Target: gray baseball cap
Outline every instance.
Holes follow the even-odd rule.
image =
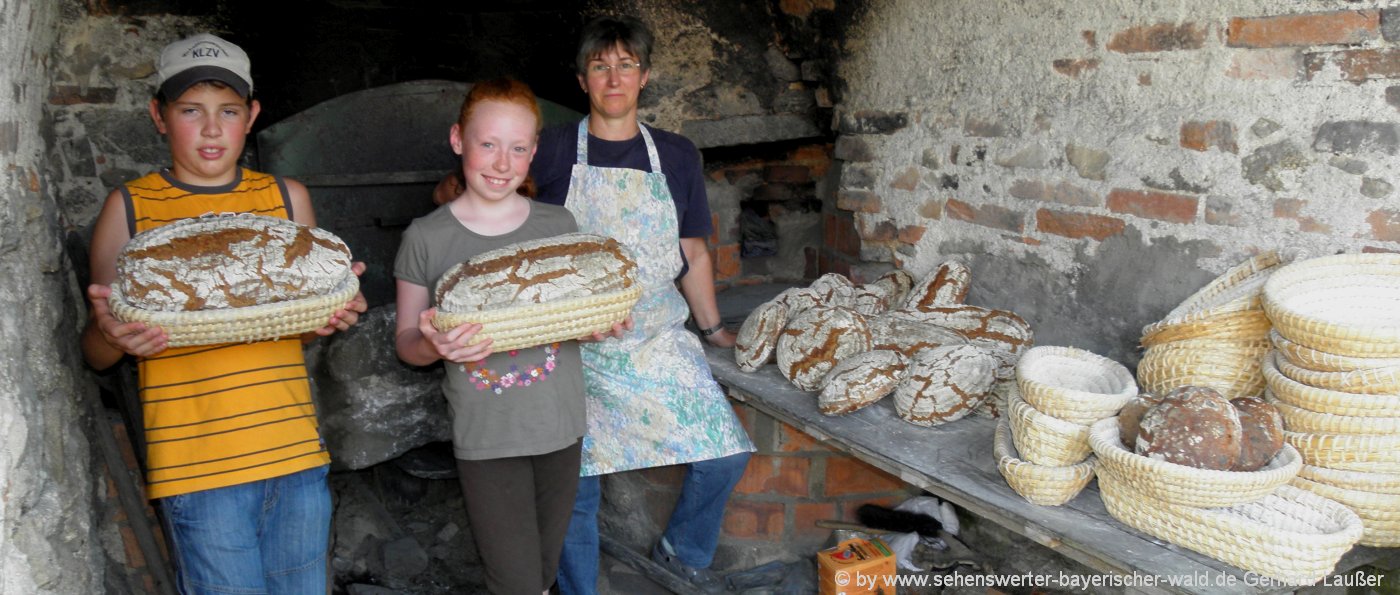
[[[247,98],[253,89],[250,61],[246,53],[236,45],[212,34],[202,33],[172,43],[165,47],[160,56],[157,68],[159,79],[158,87],[166,99],[173,101],[192,85],[205,80],[218,80],[228,85],[241,96]]]

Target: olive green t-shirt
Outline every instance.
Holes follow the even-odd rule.
[[[557,451],[576,443],[585,433],[585,396],[578,342],[566,341],[553,346],[536,347],[503,353],[493,353],[471,369],[448,361],[442,389],[452,410],[454,452],[457,459],[473,460],[536,455]],[[413,221],[403,236],[394,266],[396,279],[425,287],[434,296],[440,277],[450,268],[478,254],[511,244],[578,231],[574,217],[563,207],[531,201],[531,212],[519,228],[498,236],[483,236],[464,227],[445,205]]]

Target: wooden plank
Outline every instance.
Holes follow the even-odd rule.
[[[1159,583],[1135,585],[1133,590],[1151,593],[1255,593],[1287,591],[1273,587],[1259,588],[1256,577],[1223,562],[1143,534],[1116,521],[1106,511],[1094,483],[1062,507],[1045,507],[1031,504],[1014,492],[996,470],[992,449],[994,420],[972,417],[929,429],[900,420],[889,399],[852,414],[830,417],[819,414],[814,394],[796,389],[771,364],[753,373],[739,372],[731,350],[706,346],[707,356],[716,379],[729,390],[731,396],[797,428],[836,449],[851,454],[910,483],[1098,571],[1123,575],[1137,582]],[[1339,573],[1382,557],[1372,548],[1357,547],[1337,565]],[[1167,585],[1168,580],[1199,582],[1229,581],[1232,576],[1235,585]]]

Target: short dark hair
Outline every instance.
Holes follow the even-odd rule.
[[[653,43],[652,32],[639,20],[631,16],[603,17],[594,18],[585,25],[580,36],[578,51],[576,57],[576,68],[578,75],[586,74],[587,62],[600,56],[606,51],[619,46],[637,58],[643,70],[649,70],[651,66],[650,55]]]
[[[238,91],[225,82],[217,79],[202,80],[190,85],[187,89],[203,85],[219,89],[228,89]],[[167,97],[163,89],[157,88],[154,97],[157,101],[159,109],[163,109],[171,102],[180,98],[178,97],[171,98]],[[250,92],[244,99],[246,105],[252,106],[253,97]]]

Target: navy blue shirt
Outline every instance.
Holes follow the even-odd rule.
[[[701,157],[693,143],[683,136],[647,126],[657,147],[662,169],[677,210],[679,236],[685,238],[709,236],[713,229],[703,177]],[[572,167],[577,161],[578,122],[546,128],[541,134],[537,151],[531,164],[530,173],[537,186],[536,200],[563,206],[567,196]],[[609,141],[588,135],[588,162],[593,166],[634,169],[649,172],[650,168],[644,138],[639,134],[631,139],[623,141]]]

